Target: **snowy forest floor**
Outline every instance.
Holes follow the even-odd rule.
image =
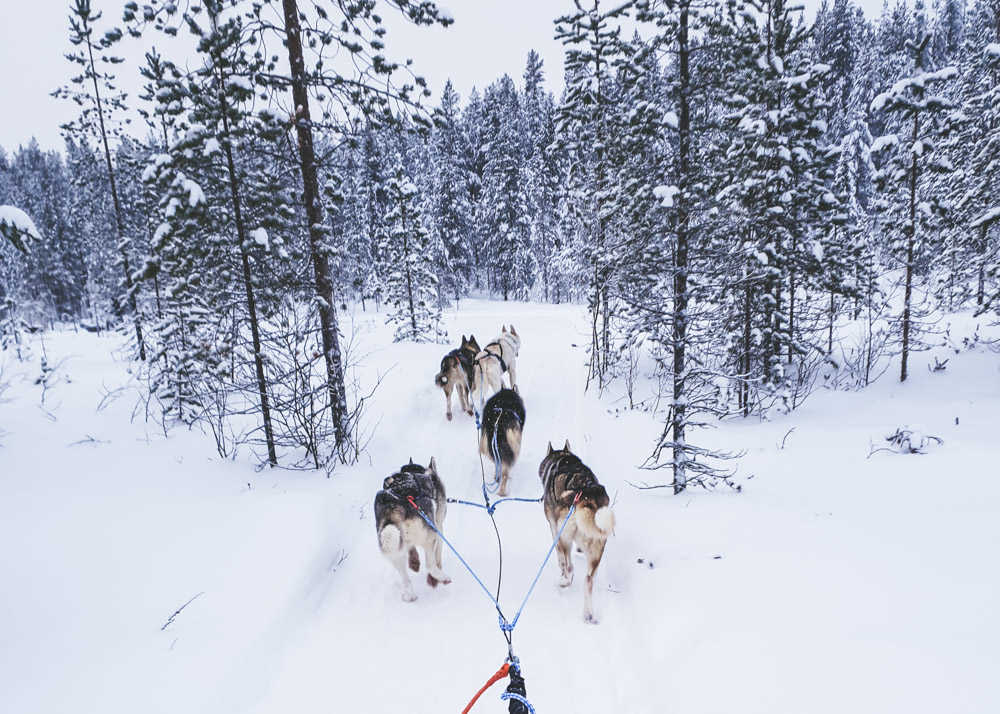
[[[799,411],[767,421],[734,419],[691,441],[746,452],[738,467],[743,491],[638,492],[625,483],[669,477],[639,470],[661,427],[647,412],[614,413],[613,396],[583,395],[586,319],[581,307],[470,301],[446,315],[451,343],[472,331],[483,345],[511,321],[524,339],[517,370],[527,409],[523,452],[512,476],[513,496],[539,495],[537,468],[548,443],[569,442],[616,499],[617,528],[598,573],[594,601],[600,626],[582,623],[582,562],[570,589],[556,588],[557,565],[550,562],[514,634],[530,697],[539,714],[630,712],[983,712],[1000,710],[995,668],[1000,660],[1000,505],[1000,355],[983,348],[953,354],[942,348],[915,355],[911,381],[901,386],[890,373],[861,393],[819,390]],[[177,428],[166,439],[155,425],[131,419],[136,394],[126,392],[98,411],[102,391],[129,383],[128,364],[112,357],[121,338],[61,331],[44,337],[51,364],[65,359],[40,409],[37,343],[30,364],[6,359],[7,403],[0,405],[0,709],[13,713],[113,712],[458,712],[507,654],[491,604],[446,549],[444,565],[454,584],[433,590],[415,576],[416,603],[402,603],[396,573],[378,552],[371,501],[383,478],[411,458],[423,464],[434,454],[450,497],[477,499],[480,477],[473,420],[458,411],[449,424],[434,376],[445,346],[391,344],[381,316],[355,312],[364,360],[363,383],[386,374],[367,415],[375,430],[364,463],[326,478],[317,472],[255,471],[252,456],[220,461],[209,436]],[[504,543],[504,603],[515,610],[551,540],[539,505],[510,503],[496,511]],[[482,510],[452,504],[445,532],[489,583],[496,577],[496,537]],[[868,452],[904,423],[944,439],[925,456]],[[473,711],[506,712],[497,684]],[[956,315],[952,338],[972,333],[972,319]],[[944,373],[924,369],[935,356],[952,358]]]

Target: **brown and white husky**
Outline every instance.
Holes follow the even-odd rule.
[[[583,615],[585,622],[596,624],[597,620],[593,613],[592,598],[595,573],[601,561],[608,537],[614,532],[615,519],[607,492],[590,469],[571,451],[568,439],[562,450],[554,450],[550,442],[547,454],[539,466],[539,474],[543,487],[543,507],[554,539],[565,521],[574,503],[576,509],[562,533],[556,547],[561,573],[559,585],[566,588],[572,583],[574,574],[571,553],[574,542],[585,555],[587,564]]]
[[[457,390],[461,408],[469,415],[473,415],[469,394],[474,382],[474,369],[476,356],[480,352],[480,348],[474,336],[470,335],[468,341],[463,334],[460,347],[451,351],[442,359],[440,372],[435,376],[435,384],[443,390],[446,400],[446,416],[448,420],[452,420],[452,412],[451,399],[453,390]]]

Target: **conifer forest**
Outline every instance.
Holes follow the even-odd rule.
[[[749,711],[836,711],[865,700],[873,711],[988,711],[1000,620],[972,603],[996,601],[1000,580],[982,572],[996,555],[996,427],[1000,393],[1000,0],[886,0],[880,10],[842,0],[546,0],[519,21],[545,24],[561,66],[536,47],[505,74],[481,73],[471,89],[421,72],[435,42],[401,43],[401,34],[463,33],[463,17],[492,3],[417,0],[45,0],[64,4],[64,25],[2,31],[59,33],[67,49],[49,102],[72,112],[54,149],[33,140],[0,148],[0,490],[64,473],[68,483],[36,501],[88,503],[91,474],[113,474],[119,500],[149,468],[149,502],[182,499],[168,484],[227,503],[237,491],[256,504],[225,507],[280,539],[247,536],[274,580],[235,611],[213,599],[258,585],[191,577],[150,530],[147,553],[168,557],[154,612],[180,650],[194,636],[218,658],[149,650],[133,665],[148,693],[152,675],[196,682],[163,699],[163,711],[311,711],[322,703],[302,681],[321,660],[337,664],[354,711],[456,711],[495,667],[498,650],[492,611],[462,568],[485,568],[485,590],[493,591],[496,545],[471,541],[486,515],[451,505],[449,540],[482,552],[461,563],[444,548],[449,588],[420,588],[419,606],[445,642],[463,632],[490,645],[464,661],[455,642],[453,677],[432,667],[412,681],[442,692],[418,704],[379,689],[379,677],[409,682],[400,638],[425,632],[399,615],[398,576],[380,557],[392,547],[376,498],[373,541],[370,498],[407,457],[439,475],[453,498],[485,497],[489,476],[511,466],[514,495],[535,498],[554,446],[582,455],[618,520],[594,517],[609,543],[593,598],[611,627],[577,633],[579,595],[541,585],[518,630],[530,699],[539,712],[724,711],[745,706],[712,689],[730,655],[755,660],[759,644],[725,639],[759,612],[776,639],[769,651],[799,684],[785,690],[757,668],[745,678],[786,698],[751,702]],[[823,650],[831,678],[841,655],[865,673],[897,655],[862,642],[845,615],[928,584],[897,544],[900,535],[941,569],[927,576],[944,609],[958,610],[974,647],[941,625],[910,650],[904,632],[934,609],[885,610],[883,641],[903,647],[898,671],[883,682],[854,680],[822,705],[803,660]],[[511,504],[495,514],[533,524],[501,547],[503,589],[517,602],[560,522],[543,523],[540,507]],[[491,363],[522,399],[512,460],[485,428]],[[594,576],[579,545],[557,567],[584,592],[587,623]],[[67,711],[58,686],[36,701],[25,683],[7,711]],[[11,496],[10,544],[42,522]],[[215,520],[190,532],[191,552],[229,542]],[[811,642],[803,601],[833,612]],[[225,617],[262,621],[258,642],[227,628]],[[308,606],[263,625],[306,584]],[[691,612],[703,613],[719,636],[684,632]],[[570,664],[541,661],[566,630]],[[963,652],[945,679],[920,668]],[[310,631],[326,618],[345,654]],[[761,589],[787,578],[792,607]],[[867,589],[884,562],[897,575],[880,590]],[[249,675],[215,670],[246,652]],[[709,641],[690,670],[679,647]],[[842,513],[857,527],[813,534]],[[18,110],[18,96],[4,97],[0,126]],[[426,582],[442,583],[440,543]],[[462,624],[430,609],[441,595]],[[673,682],[663,692],[646,677],[655,672]],[[404,601],[416,598],[401,562]],[[971,691],[967,709],[945,692]],[[477,68],[476,54],[452,61]]]

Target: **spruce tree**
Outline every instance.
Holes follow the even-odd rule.
[[[110,68],[122,62],[121,58],[107,54],[123,36],[119,28],[108,30],[101,38],[96,37],[94,24],[101,19],[101,13],[92,11],[90,0],[72,0],[70,20],[70,41],[78,50],[65,56],[69,61],[80,68],[80,74],[74,77],[71,85],[55,91],[53,96],[72,100],[83,108],[78,119],[64,127],[68,132],[97,137],[103,149],[107,173],[107,185],[113,200],[119,252],[124,280],[125,294],[132,316],[139,358],[144,361],[146,357],[146,348],[143,336],[143,326],[131,269],[130,252],[131,241],[124,228],[121,203],[118,193],[115,168],[112,162],[109,136],[114,130],[109,124],[111,113],[125,110],[125,95],[117,90],[114,84],[115,76]],[[101,68],[95,59],[95,50],[99,53]]]
[[[460,124],[459,97],[449,80],[444,88],[431,144],[429,173],[428,219],[432,238],[443,246],[442,255],[446,261],[439,272],[442,288],[447,291],[457,300],[467,291],[472,279],[473,262],[469,231],[473,220],[468,189],[469,179],[467,172],[468,150]]]
[[[386,219],[389,229],[381,250],[385,256],[387,267],[387,302],[392,310],[386,324],[395,325],[394,340],[426,341],[439,342],[447,335],[440,326],[441,312],[438,296],[438,279],[435,273],[431,238],[425,227],[419,207],[419,198],[415,184],[404,168],[401,156],[397,152],[392,159],[391,177],[387,185],[387,197],[390,209]]]
[[[950,173],[954,168],[940,150],[940,139],[950,128],[947,115],[952,106],[948,100],[933,90],[955,77],[957,72],[953,66],[930,72],[925,65],[930,35],[919,34],[906,44],[911,53],[912,73],[894,84],[872,101],[872,111],[886,113],[897,131],[878,138],[872,148],[874,153],[883,153],[883,162],[875,177],[876,186],[881,194],[877,202],[882,227],[893,239],[893,248],[902,271],[903,307],[901,318],[901,357],[900,382],[907,379],[910,350],[918,343],[920,323],[915,306],[914,285],[918,263],[925,260],[930,244],[938,197],[929,193],[930,177],[935,173]]]

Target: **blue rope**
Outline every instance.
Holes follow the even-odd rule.
[[[472,506],[483,509],[492,514],[500,503],[512,501],[518,502],[539,503],[543,501],[542,497],[535,498],[513,497],[505,497],[497,500],[486,506],[481,503],[473,502],[460,499],[448,498],[446,502]]]
[[[535,710],[529,701],[523,696],[514,692],[506,692],[506,691],[499,696],[504,701],[512,699],[518,701],[526,707],[530,714],[536,714]]]
[[[501,503],[510,501],[523,502],[538,503],[542,502],[542,498],[505,497],[495,501],[486,509],[491,513],[495,511],[497,506]],[[475,505],[482,507],[479,503]]]
[[[426,514],[411,501],[418,513],[425,521],[431,529],[435,531],[437,534],[470,573],[486,594],[497,610],[501,617],[503,616],[501,607],[488,588],[457,550],[443,534],[439,530]]]
[[[508,621],[504,615],[500,604],[480,578],[452,544],[438,529],[431,519],[411,500],[410,503],[433,531],[439,536],[469,572],[487,595],[498,612],[500,629],[504,632],[511,632],[515,627],[553,551],[576,508],[575,501],[570,509],[548,551],[532,583],[524,597],[518,610],[513,620]]]
[[[560,539],[563,532],[574,512],[576,508],[575,500],[570,509],[548,551],[539,569],[518,610],[510,624],[512,630],[515,627],[546,565],[550,558],[552,553]]]
[[[480,503],[468,501],[460,499],[447,498],[447,503],[455,503],[472,506],[479,508],[488,510],[487,507]]]
[[[499,417],[494,428],[491,451],[493,457],[495,468],[494,480],[488,487],[491,493],[495,493],[499,489],[501,477],[501,461],[499,453],[499,449],[497,441],[498,437]]]

